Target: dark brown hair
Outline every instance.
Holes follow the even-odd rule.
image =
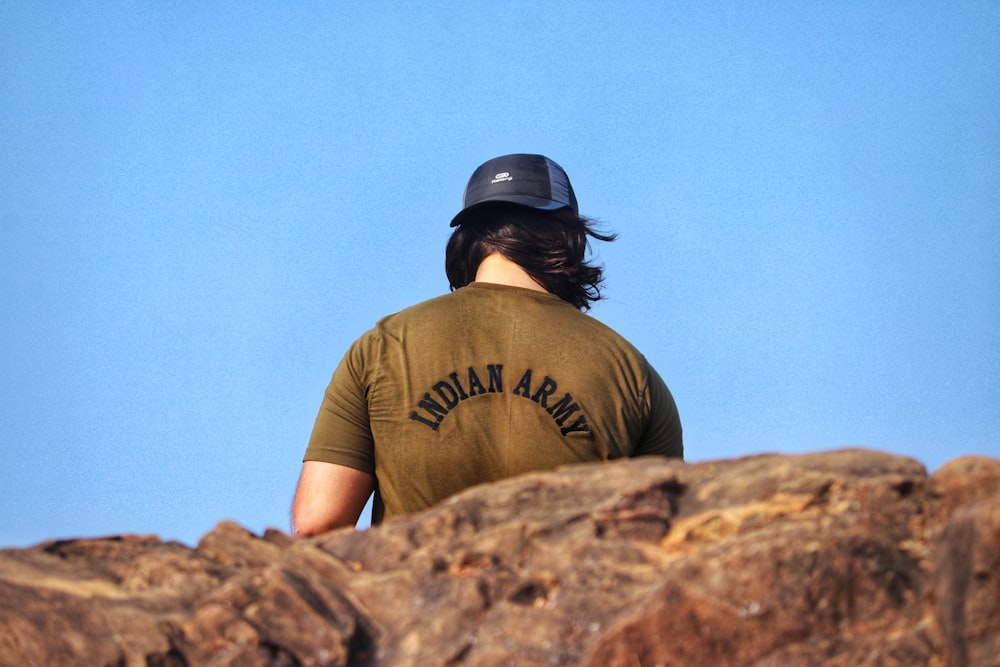
[[[601,299],[600,287],[604,279],[602,267],[588,263],[586,256],[589,245],[588,237],[607,242],[613,241],[617,235],[597,233],[591,220],[578,215],[568,208],[546,211],[504,202],[487,203],[470,212],[450,238],[446,250],[446,272],[452,291],[473,282],[482,260],[496,251],[517,264],[545,289],[582,310],[590,309],[591,303]]]

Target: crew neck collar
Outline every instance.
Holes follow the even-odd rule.
[[[536,298],[550,300],[555,300],[562,303],[567,303],[558,296],[549,292],[545,292],[523,287],[489,282],[475,281],[465,286],[465,288],[473,288],[477,290],[485,290],[497,292],[505,292],[522,294]]]

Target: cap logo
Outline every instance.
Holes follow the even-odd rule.
[[[511,181],[513,180],[509,173],[510,172],[502,172],[497,174],[496,174],[494,178],[491,182],[491,184],[495,184],[502,181]]]

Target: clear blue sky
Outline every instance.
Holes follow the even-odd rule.
[[[597,250],[608,271],[607,300],[591,312],[635,342],[667,380],[681,409],[689,461],[712,460],[769,451],[804,452],[859,445],[915,457],[932,470],[962,453],[1000,453],[1000,2],[474,2],[468,3],[50,2],[0,1],[0,488],[0,546],[24,546],[47,538],[142,533],[193,543],[223,518],[253,529],[288,528],[288,506],[322,392],[347,345],[383,315],[445,292],[444,247],[470,171],[490,157],[511,152],[543,152],[567,169],[585,213],[621,235]]]

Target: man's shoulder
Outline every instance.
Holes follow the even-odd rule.
[[[451,307],[455,300],[456,292],[451,292],[426,299],[402,309],[384,316],[377,322],[376,327],[382,328],[395,326],[402,322],[440,312]]]
[[[400,339],[423,327],[434,326],[434,322],[448,321],[449,317],[448,313],[454,311],[455,291],[427,299],[416,303],[400,310],[381,317],[370,330],[365,333],[364,337],[371,339]]]

